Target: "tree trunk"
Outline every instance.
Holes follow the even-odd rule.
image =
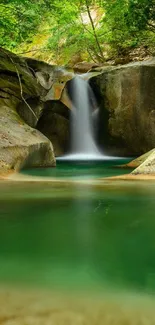
[[[88,0],[85,0],[87,11],[91,24],[95,40],[100,54],[103,61],[104,61],[104,58],[102,50],[97,36],[94,23],[92,18],[88,2]]]

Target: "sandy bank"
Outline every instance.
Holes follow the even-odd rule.
[[[126,324],[131,325],[149,325],[154,324],[155,316],[154,303],[154,299],[148,296],[142,296],[135,294],[125,293],[127,294],[105,294],[105,293],[98,295],[92,293],[82,294],[59,293],[51,291],[45,292],[45,291],[21,289],[4,288],[0,290],[0,324],[5,325],[84,325],[122,325]]]
[[[155,181],[155,174],[136,174],[138,175],[130,174],[124,174],[124,175],[109,177],[105,179],[110,181],[121,180],[134,181],[138,180],[145,181],[151,180],[149,181]]]

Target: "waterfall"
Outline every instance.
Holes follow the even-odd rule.
[[[73,154],[82,158],[88,158],[101,155],[100,154],[95,143],[92,117],[93,107],[94,102],[93,97],[94,96],[90,86],[89,85],[88,81],[84,80],[80,77],[75,77],[73,81],[73,95],[72,93],[73,98],[72,100],[73,104],[71,122],[71,126],[72,146],[71,150]]]
[[[94,134],[93,119],[93,115],[97,106],[93,92],[85,75],[81,75],[75,77],[71,82],[71,87],[69,93],[72,103],[71,126],[71,153],[58,159],[65,160],[103,160],[111,158],[102,154],[101,154],[97,147]]]

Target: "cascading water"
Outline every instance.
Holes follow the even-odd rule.
[[[82,76],[77,76],[72,80],[71,85],[70,95],[72,102],[71,129],[71,154],[64,156],[58,159],[65,160],[101,160],[110,159],[113,157],[106,156],[100,153],[95,142],[93,123],[93,112],[96,108],[96,103],[95,98],[93,92],[85,75],[80,75]]]
[[[73,108],[71,121],[72,123],[71,127],[72,129],[72,153],[80,158],[92,158],[100,154],[95,143],[94,136],[93,127],[92,114],[93,108],[93,104],[90,99],[93,99],[93,94],[88,82],[79,77],[75,77],[73,81]]]

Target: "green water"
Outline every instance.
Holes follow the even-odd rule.
[[[73,181],[71,185],[65,187],[60,185],[27,183],[11,184],[1,184],[0,213],[0,281],[6,283],[22,283],[46,287],[78,289],[91,289],[102,290],[106,286],[114,288],[116,287],[147,292],[155,292],[155,201],[154,197],[155,189],[155,182],[105,182],[102,186],[83,186]],[[97,177],[120,174],[120,170],[108,164],[90,165],[69,165],[61,163],[56,169],[32,170],[27,171],[23,173],[59,177],[84,179],[89,177],[93,179]]]
[[[129,173],[131,172],[131,169],[118,168],[117,165],[120,165],[128,163],[128,162],[133,159],[119,159],[118,161],[116,160],[112,161],[114,160],[109,161],[92,163],[85,162],[64,162],[58,161],[57,163],[57,167],[55,168],[40,168],[25,170],[22,171],[23,174],[27,174],[35,176],[51,177],[58,178],[86,179],[92,179],[102,177],[107,177],[119,175]]]

